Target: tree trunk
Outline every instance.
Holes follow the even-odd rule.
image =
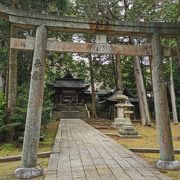
[[[9,54],[9,60],[8,77],[8,100],[8,104],[9,112],[11,113],[13,112],[15,107],[16,107],[16,103],[17,87],[17,51],[13,49],[10,49]],[[11,37],[15,38],[17,33],[16,30],[12,24],[11,23],[10,30],[10,39]],[[18,0],[12,0],[11,4],[12,8],[16,8],[17,4],[18,4]]]
[[[118,90],[123,92],[123,87],[122,72],[121,57],[122,56],[118,55],[116,57],[116,63],[117,77],[117,88]]]
[[[151,80],[151,89],[152,87],[151,92],[151,97],[154,97],[153,88],[153,87],[152,80],[153,82],[152,77],[152,56],[149,56],[149,60],[150,68],[150,74],[151,78],[150,76]]]
[[[143,126],[147,126],[151,125],[151,122],[149,113],[149,109],[147,101],[147,98],[144,85],[141,69],[140,65],[139,58],[140,57],[136,56],[134,58],[134,72],[135,76],[136,84],[139,100],[140,113],[141,117],[141,121]]]
[[[4,92],[2,91],[4,91],[3,83],[3,79],[1,71],[0,73],[0,91]]]
[[[5,87],[5,97],[7,102],[8,100],[8,86],[9,82],[8,81],[9,76],[8,73],[9,75],[8,70],[9,72],[8,68],[6,74]]]
[[[177,110],[176,105],[176,98],[174,86],[173,72],[172,65],[172,58],[170,58],[170,90],[171,100],[172,108],[173,122],[178,124]]]
[[[155,113],[157,126],[159,143],[160,145],[160,160],[163,161],[174,161],[174,156],[173,145],[171,129],[169,115],[169,110],[168,105],[167,94],[164,79],[163,68],[162,49],[160,43],[160,39],[159,34],[155,33],[152,38],[152,48],[153,56],[152,67],[152,71],[153,87],[154,93]]]
[[[96,102],[95,95],[96,97],[95,92],[94,79],[93,64],[91,55],[89,55],[89,59],[90,69],[90,75],[91,83],[92,97],[92,117],[95,118],[97,117],[96,112]]]
[[[17,87],[17,51],[13,49],[10,49],[9,56],[9,69],[8,76],[9,74],[8,83],[8,105],[9,111],[12,113],[13,112],[15,107],[16,107],[16,103]],[[16,31],[13,26],[12,24],[11,27],[11,36],[9,37],[16,37]]]
[[[41,124],[42,108],[43,100],[44,86],[45,64],[46,45],[47,43],[47,31],[45,27],[43,26],[39,26],[36,31],[36,37],[34,51],[32,70],[31,75],[31,79],[29,95],[28,107],[26,121],[24,140],[23,146],[22,161],[22,166],[25,168],[29,168],[37,166],[37,156],[39,143],[40,129]]]
[[[5,83],[6,83],[4,74],[4,70],[0,70],[0,91],[4,92],[5,94]],[[0,48],[3,48],[4,46],[4,39],[0,39]],[[3,33],[0,28],[0,38],[4,37],[3,36]],[[1,58],[0,60],[1,62]]]
[[[116,68],[117,70],[115,60],[113,55],[110,57],[112,58],[113,68],[113,72],[115,85],[116,90],[118,90],[118,86],[117,77],[117,72]]]
[[[3,75],[4,74],[0,72],[0,89],[5,95],[5,88],[6,82],[5,78],[7,78]]]
[[[180,46],[180,37],[179,35],[176,39],[177,45],[178,46]],[[178,64],[178,69],[180,72],[180,57],[177,58]]]

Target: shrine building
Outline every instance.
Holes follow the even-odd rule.
[[[68,103],[75,104],[84,104],[84,93],[87,88],[83,79],[75,78],[69,71],[65,76],[56,80],[53,86],[55,92],[54,97],[54,103],[57,104],[64,104]]]

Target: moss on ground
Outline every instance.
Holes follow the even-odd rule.
[[[159,160],[159,154],[149,153],[137,153],[137,154],[151,164],[155,164],[154,163],[158,158]],[[164,172],[163,170],[163,173],[166,173],[164,174],[172,178],[172,180],[180,180],[180,171],[168,171]],[[179,161],[180,161],[180,154],[176,155],[175,154],[175,159]]]
[[[47,129],[45,131],[44,129],[43,135],[45,136],[44,141],[40,142],[39,151],[40,152],[44,152],[51,151],[54,140],[56,133],[58,127],[59,121],[52,121],[47,125]],[[13,144],[7,143],[0,145],[0,157],[13,156],[21,154],[22,148],[22,143],[15,143]]]
[[[17,168],[20,167],[20,161],[13,161],[15,162],[0,163],[0,180],[5,180],[7,179],[12,180],[17,178],[13,178],[12,175],[13,171]],[[48,158],[39,158],[38,161],[38,165],[44,168],[45,172],[48,164]],[[42,177],[32,178],[32,180],[43,180],[44,178],[44,176],[40,176]]]
[[[57,122],[53,121],[49,123],[47,127],[46,132],[44,132],[45,138],[43,142],[40,142],[39,152],[44,152],[51,151],[54,140],[58,126],[59,122]],[[16,179],[12,177],[12,175],[13,171],[17,168],[20,167],[20,161],[13,161],[15,162],[0,163],[0,180],[4,180],[7,179],[11,180]],[[0,157],[11,156],[13,156],[21,154],[22,148],[22,144],[13,144],[8,143],[4,144],[1,144],[0,147]],[[38,165],[42,166],[45,172],[48,164],[48,158],[38,158]],[[31,179],[34,180],[43,180],[45,176],[41,176],[41,177]]]
[[[99,122],[97,123],[93,122],[95,123],[90,123],[93,127],[97,128],[99,125],[100,129],[98,128],[101,132],[111,134],[115,134],[113,135],[109,135],[110,137],[114,139],[121,144],[127,148],[158,148],[159,146],[158,142],[157,131],[156,126],[151,127],[145,126],[141,126],[140,124],[136,123],[134,125],[135,129],[137,129],[141,138],[122,138],[115,136],[114,135],[118,133],[118,130],[113,128],[109,128],[110,124],[110,123],[101,129],[102,124],[103,125],[102,121],[100,124]],[[180,149],[180,124],[178,125],[171,124],[172,129],[173,139],[174,148],[179,149]]]
[[[145,127],[140,125],[136,123],[135,126],[135,127],[138,131],[141,136],[141,138],[137,139],[124,139],[122,138],[118,140],[118,142],[126,147],[130,148],[157,148],[159,147],[157,134],[157,130],[155,126],[153,127]],[[179,135],[180,129],[180,125],[176,125],[172,124],[171,126],[172,128],[173,140],[174,148],[180,149],[180,133]]]

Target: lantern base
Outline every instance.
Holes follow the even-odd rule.
[[[126,122],[126,118],[115,118],[113,123],[112,123],[111,127],[118,128],[119,128],[125,124]]]

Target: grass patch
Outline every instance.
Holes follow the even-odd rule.
[[[47,125],[47,129],[45,131],[44,129],[43,135],[45,136],[44,141],[40,142],[39,148],[39,152],[44,152],[51,151],[54,140],[56,133],[58,127],[59,121],[52,121]],[[0,157],[11,156],[13,156],[21,154],[22,150],[22,143],[15,143],[13,144],[7,143],[0,145]]]
[[[139,134],[142,137],[140,138],[122,138],[115,136],[108,135],[119,143],[126,147],[127,148],[159,148],[158,138],[157,135],[157,131],[156,126],[151,127],[145,126],[141,126],[140,124],[137,123],[133,124],[136,130],[138,130]],[[179,135],[180,129],[180,124],[178,125],[171,124],[172,132],[173,136],[173,140],[174,148],[179,149],[180,149],[180,133]],[[97,129],[104,133],[117,134],[118,132],[118,130],[117,129],[109,128],[111,124],[110,122],[108,126],[107,124],[107,128],[99,129]],[[93,122],[95,123],[90,123],[93,127],[97,128],[99,126],[100,128],[103,124],[103,122],[99,123],[99,122],[97,123]]]
[[[8,144],[2,144],[0,147],[0,157],[2,157],[16,155],[20,154],[20,148],[16,147],[16,145],[14,144],[10,144],[6,143]]]
[[[136,123],[137,124],[134,124],[135,127],[138,131],[141,136],[141,138],[139,139],[128,139],[118,138],[118,140],[117,141],[124,146],[128,148],[159,148],[159,146],[157,134],[157,130],[155,126],[153,127],[145,127],[140,125]],[[171,126],[172,128],[173,140],[174,148],[179,149],[180,149],[180,138],[179,140],[180,134],[179,135],[180,129],[180,125],[176,125],[172,124]]]
[[[59,123],[59,121],[52,121],[47,126],[47,128],[48,129],[44,130],[43,134],[45,137],[43,142],[40,142],[39,148],[39,152],[44,152],[51,151],[54,140]],[[12,177],[12,175],[13,171],[17,168],[20,167],[21,163],[20,161],[16,161],[14,162],[0,163],[0,180],[4,180],[7,179],[11,180],[16,179]],[[1,144],[0,147],[0,157],[11,156],[13,156],[21,154],[22,148],[22,144],[16,143],[12,144],[8,143],[4,144]],[[48,164],[48,158],[38,158],[38,165],[44,167],[42,168],[46,171]],[[44,180],[44,176],[40,176],[42,177],[33,178],[33,180]]]
[[[19,165],[21,164],[20,161],[16,161],[14,162],[0,163],[0,179],[2,180],[8,179],[10,180],[15,179],[17,178],[13,178],[12,174],[15,169],[21,166]],[[38,165],[42,167],[43,167],[44,170],[48,169],[47,168],[48,162],[48,158],[39,158],[38,161]],[[34,180],[44,180],[44,176],[40,176],[42,177],[32,178]]]
[[[158,158],[159,160],[159,154],[149,153],[137,153],[137,154],[151,164],[155,164],[154,163]],[[162,172],[166,175],[172,178],[172,180],[179,180],[180,178],[180,171],[169,171],[165,172]],[[178,155],[175,155],[175,159],[179,161],[180,161],[180,154],[176,154]]]
[[[40,142],[39,148],[39,152],[44,152],[51,151],[54,141],[58,127],[59,123],[59,121],[54,121],[50,122],[47,126],[47,128],[44,132],[44,134],[45,138],[44,141]]]

